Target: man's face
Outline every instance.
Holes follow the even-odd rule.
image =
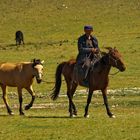
[[[90,36],[93,31],[94,30],[86,30],[85,28],[84,32],[85,30],[85,34],[89,36],[89,34]]]

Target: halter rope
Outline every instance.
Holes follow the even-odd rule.
[[[117,66],[117,61],[120,59],[117,59],[117,60],[112,57],[109,55],[109,61],[110,59],[110,58],[115,61],[115,65]],[[118,71],[112,74],[108,74],[113,76],[119,73],[120,71],[118,69]],[[109,63],[110,65],[110,60]]]

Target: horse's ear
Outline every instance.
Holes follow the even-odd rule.
[[[112,47],[103,47],[106,49],[110,51],[111,49],[112,51]]]
[[[36,59],[31,59],[31,62],[34,62],[35,60]]]
[[[106,52],[101,52],[102,57],[103,56],[107,54]]]
[[[41,63],[42,65],[44,62],[44,60],[42,60]]]
[[[114,50],[117,50],[116,46],[115,48],[114,46]]]
[[[36,61],[35,57],[34,59],[31,60],[31,62],[35,63]]]
[[[34,67],[36,64],[36,59],[35,58],[30,61],[34,64],[31,65]]]

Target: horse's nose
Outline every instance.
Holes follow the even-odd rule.
[[[37,79],[37,83],[41,83],[42,81],[42,79]]]
[[[126,66],[125,65],[119,70],[122,72],[126,70]]]

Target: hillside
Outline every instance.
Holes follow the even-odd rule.
[[[81,0],[76,1],[70,0],[14,0],[8,0],[4,1],[0,1],[0,45],[0,61],[28,61],[35,57],[38,57],[46,60],[45,69],[45,78],[49,81],[54,81],[54,74],[57,63],[67,60],[71,58],[75,58],[77,53],[77,39],[79,35],[83,34],[83,25],[89,24],[94,26],[94,32],[99,41],[99,47],[104,51],[103,46],[108,46],[117,47],[122,54],[127,67],[126,72],[119,74],[113,77],[111,77],[110,88],[139,87],[140,83],[139,77],[140,75],[140,71],[139,67],[140,63],[140,8],[140,0],[110,0],[106,1],[102,0],[89,0],[87,1]],[[25,36],[25,47],[20,48],[17,50],[15,45],[15,32],[18,30],[22,30]],[[59,45],[61,41],[64,42],[61,47]],[[42,89],[46,88],[46,85],[42,85]],[[112,73],[117,70],[112,69]],[[54,85],[48,85],[51,87]]]

